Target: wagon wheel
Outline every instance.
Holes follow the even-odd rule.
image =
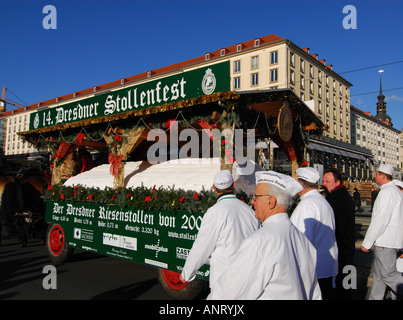
[[[68,260],[74,252],[74,248],[70,248],[67,243],[64,231],[61,225],[55,224],[50,224],[47,231],[46,242],[47,251],[49,256],[51,260],[54,264],[60,264]]]
[[[200,279],[196,279],[190,282],[181,282],[179,277],[180,273],[164,269],[158,269],[158,279],[161,286],[165,293],[171,298],[177,300],[194,300],[199,298],[207,292],[208,286],[208,282]]]

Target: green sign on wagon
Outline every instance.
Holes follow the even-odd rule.
[[[34,130],[61,124],[77,122],[102,117],[158,106],[220,92],[228,92],[230,89],[230,77],[229,62],[227,61],[205,67],[183,72],[170,76],[113,91],[97,94],[91,97],[68,103],[58,105],[32,113],[30,117],[30,125],[29,130]]]
[[[181,272],[192,245],[195,240],[203,218],[203,213],[191,213],[187,211],[175,211],[147,210],[111,205],[102,205],[94,203],[80,203],[58,202],[48,201],[46,212],[46,221],[59,224],[63,227],[67,243],[70,247],[137,262],[177,272]],[[197,273],[197,277],[208,281],[209,271],[209,265],[205,264]]]

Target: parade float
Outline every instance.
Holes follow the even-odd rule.
[[[289,89],[243,92],[230,92],[230,66],[228,61],[186,71],[138,84],[127,83],[109,90],[66,101],[58,101],[49,107],[39,108],[31,114],[29,131],[20,133],[25,139],[39,148],[49,148],[52,152],[50,167],[52,172],[46,192],[47,250],[53,263],[61,263],[68,259],[74,249],[85,250],[156,267],[161,285],[169,297],[177,299],[195,299],[205,288],[209,273],[208,261],[197,273],[197,280],[187,283],[180,283],[179,276],[201,224],[204,212],[217,201],[211,188],[214,176],[220,169],[228,169],[233,173],[238,197],[247,203],[254,190],[254,172],[261,169],[255,161],[256,141],[274,142],[288,156],[294,171],[300,165],[304,165],[304,155],[309,133],[320,135],[324,125],[305,104]]]

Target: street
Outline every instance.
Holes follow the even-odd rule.
[[[0,249],[0,301],[5,299],[12,300],[96,300],[100,299],[111,300],[117,299],[126,300],[142,299],[153,300],[168,299],[162,290],[157,280],[157,273],[155,268],[114,258],[107,257],[81,251],[76,251],[71,260],[64,264],[56,267],[57,273],[57,289],[43,289],[43,282],[48,272],[43,273],[43,268],[50,263],[45,248],[45,244],[41,244],[37,239],[29,241],[27,247],[19,248],[16,238],[2,238]]]
[[[87,252],[76,251],[70,261],[62,265],[56,267],[57,275],[56,289],[44,289],[43,282],[48,273],[44,271],[44,267],[50,264],[44,244],[38,239],[29,240],[27,247],[19,248],[17,240],[13,237],[3,237],[0,247],[0,300],[96,300],[100,299],[111,300],[117,299],[124,300],[164,300],[168,299],[158,283],[156,268],[119,259],[102,256]],[[356,216],[356,244],[355,265],[357,269],[357,289],[353,291],[353,300],[364,300],[367,293],[367,284],[372,284],[370,275],[372,259],[372,253],[365,254],[360,251],[360,246],[370,221],[370,214]]]

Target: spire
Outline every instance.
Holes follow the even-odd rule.
[[[375,117],[380,120],[382,121],[386,121],[388,125],[389,125],[393,126],[391,118],[386,114],[386,106],[385,97],[382,92],[382,73],[385,71],[381,69],[378,71],[380,75],[380,92],[378,96],[377,95],[378,102],[376,103],[377,109],[377,113]]]

